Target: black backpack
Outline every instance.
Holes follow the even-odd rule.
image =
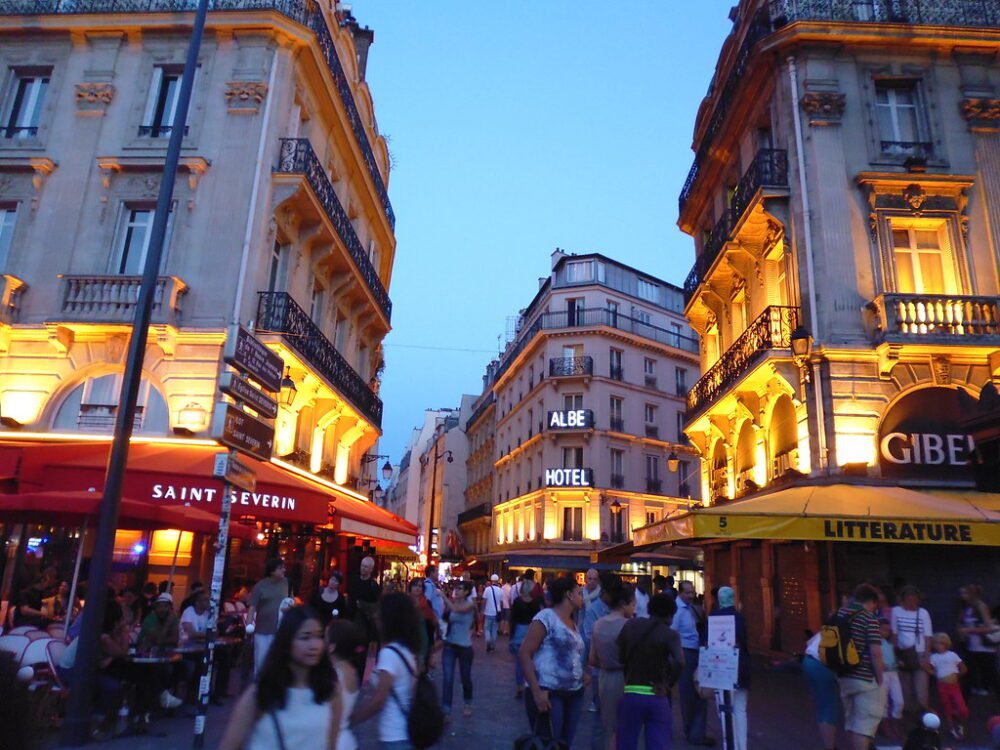
[[[434,685],[425,672],[415,673],[404,654],[395,646],[386,646],[398,655],[415,681],[412,698],[409,707],[404,706],[393,689],[392,693],[393,697],[407,718],[407,730],[409,741],[416,750],[424,750],[434,745],[443,736],[445,719]]]

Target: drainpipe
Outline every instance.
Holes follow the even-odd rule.
[[[810,332],[814,337],[818,331],[816,291],[811,230],[811,212],[806,177],[802,130],[796,61],[794,56],[789,56],[787,60],[792,100],[792,110],[794,126],[799,183],[805,227],[804,236],[806,268],[809,303],[809,312]],[[823,403],[821,375],[818,361],[809,364],[812,370],[812,380],[817,420],[817,435],[820,470],[826,468],[827,460],[827,444],[825,411]]]
[[[261,133],[257,155],[248,215],[243,241],[241,258],[236,291],[232,313],[231,322],[236,324],[240,323],[240,313],[244,291],[246,275],[259,195],[260,183],[269,126],[272,102],[275,95],[275,83],[279,59],[278,52],[276,49],[270,71],[262,121]]]

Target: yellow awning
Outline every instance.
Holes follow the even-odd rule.
[[[681,512],[633,532],[635,547],[694,539],[763,539],[878,542],[980,546],[1000,546],[1000,494],[969,491],[916,491],[899,487],[835,484],[819,486],[798,486],[722,505]]]

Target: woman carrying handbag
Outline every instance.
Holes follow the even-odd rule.
[[[933,634],[929,612],[920,606],[922,597],[920,590],[914,586],[904,586],[900,592],[900,604],[892,608],[890,622],[897,659],[897,666],[904,699],[904,715],[914,721],[929,708],[929,676],[924,667],[929,657],[930,640]]]

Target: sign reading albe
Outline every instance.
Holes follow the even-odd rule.
[[[591,429],[594,425],[594,421],[593,412],[588,409],[578,409],[574,410],[561,410],[548,412],[548,425],[549,429]]]

